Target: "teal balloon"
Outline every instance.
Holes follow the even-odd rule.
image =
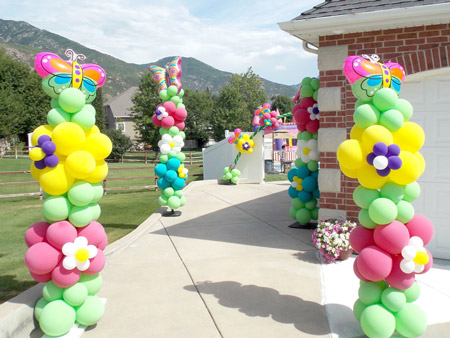
[[[45,218],[52,222],[55,222],[64,220],[68,217],[72,207],[69,201],[66,197],[62,196],[50,196],[44,201],[42,209]]]
[[[288,194],[291,198],[295,199],[297,198],[298,200],[298,192],[295,187],[289,186],[288,190]]]
[[[353,198],[355,202],[359,207],[363,208],[368,209],[371,203],[376,199],[380,197],[380,194],[378,190],[365,188],[361,185],[360,185],[354,190],[353,194]]]
[[[287,177],[289,181],[293,182],[294,178],[295,176],[296,178],[297,170],[296,168],[293,168],[288,171]]]
[[[177,177],[177,172],[173,170],[168,170],[165,175],[164,178],[169,182],[173,182]]]
[[[91,185],[93,189],[94,195],[92,200],[91,203],[95,203],[99,201],[103,196],[104,192],[104,190],[102,182],[97,183],[91,184]]]
[[[47,122],[50,126],[54,128],[61,123],[66,122],[70,122],[71,119],[71,115],[63,110],[62,108],[53,108],[48,112],[47,117]]]
[[[411,287],[403,291],[407,302],[413,302],[417,300],[419,298],[421,291],[419,283],[416,280]]]
[[[74,308],[69,305],[62,300],[56,300],[47,304],[43,309],[40,314],[40,318],[39,323],[41,330],[46,334],[50,336],[60,336],[64,335],[69,332],[75,322],[76,314]]]
[[[68,192],[68,198],[70,202],[74,205],[79,206],[85,206],[91,203],[94,198],[94,190],[91,184],[87,182],[77,182],[72,185]]]
[[[397,92],[393,89],[389,88],[382,88],[375,92],[375,93],[373,97],[373,102],[376,107],[382,112],[383,112],[392,108],[396,106],[398,102],[398,96]]]
[[[403,223],[407,223],[413,219],[415,212],[415,210],[412,204],[406,201],[402,200],[397,205],[398,214],[396,219],[401,222]]]
[[[69,113],[73,113],[77,112],[81,110],[85,104],[85,97],[83,93],[79,89],[75,88],[65,88],[59,95],[58,102],[60,107]]]
[[[381,114],[380,119],[380,124],[385,127],[392,132],[396,131],[401,128],[404,122],[404,119],[402,113],[395,109],[389,109]]]
[[[313,160],[312,160],[307,163],[307,168],[312,172],[316,172],[318,169],[318,162]]]
[[[177,95],[178,91],[178,88],[175,86],[169,86],[167,90],[169,96],[171,97]]]
[[[179,208],[181,206],[181,202],[179,197],[175,196],[171,196],[168,200],[167,205],[169,208],[174,210]]]
[[[71,122],[78,124],[79,126],[85,130],[89,129],[94,125],[95,125],[96,120],[96,116],[95,109],[93,110],[87,106],[86,106],[78,112],[72,115]]]
[[[296,213],[296,217],[297,222],[303,225],[308,223],[310,221],[312,216],[310,211],[309,210],[305,208],[300,208]]]
[[[34,315],[37,321],[39,322],[40,316],[44,307],[50,302],[43,297],[39,299],[34,308]]]
[[[78,283],[82,283],[87,289],[89,295],[93,295],[97,294],[100,290],[102,286],[103,280],[101,276],[102,275],[97,274],[93,275],[87,275],[83,273],[82,273]]]
[[[77,308],[76,313],[76,320],[79,324],[87,326],[94,325],[103,317],[104,313],[105,307],[102,301],[98,297],[94,296],[88,296],[85,301],[81,306]]]
[[[305,203],[309,201],[312,197],[313,199],[312,193],[304,190],[300,191],[299,191],[297,196],[301,201]]]
[[[63,293],[63,298],[65,302],[72,306],[79,306],[84,303],[88,296],[88,290],[86,286],[81,283],[77,283],[65,289]]]
[[[401,290],[395,289],[390,287],[385,289],[382,293],[381,298],[382,303],[386,308],[392,312],[397,312],[399,311],[405,306],[406,302],[406,298],[404,292]]]
[[[367,307],[362,313],[360,319],[361,327],[363,331],[368,337],[375,338],[386,338],[391,337],[396,329],[396,321],[394,315],[387,310],[383,306],[376,304]]]
[[[391,182],[387,182],[381,187],[380,192],[381,196],[389,199],[395,203],[397,204],[403,198],[404,194],[404,186]]]
[[[403,116],[403,118],[405,122],[409,120],[413,114],[413,107],[409,101],[404,99],[399,99],[395,107],[396,110],[400,111],[400,112]]]
[[[163,177],[167,172],[167,165],[162,163],[161,163],[157,165],[154,170],[156,175],[160,177]]]
[[[378,198],[371,203],[368,210],[370,218],[375,223],[382,225],[390,223],[396,219],[398,212],[397,207],[395,203],[389,199],[385,198]]]
[[[69,214],[68,220],[69,218],[70,223],[76,227],[83,227],[89,224],[93,219],[93,214],[91,209],[89,205],[87,206],[83,206],[81,207],[77,206],[73,206]]]
[[[396,326],[396,331],[405,337],[418,337],[422,336],[425,331],[427,327],[427,320],[425,312],[417,305],[412,303],[406,303],[404,307],[400,311],[395,314]]]
[[[63,288],[61,288],[57,286],[52,282],[54,281],[48,281],[44,286],[42,292],[42,294],[45,300],[49,302],[63,298]]]
[[[357,126],[364,129],[370,126],[377,124],[380,117],[380,112],[372,105],[368,104],[364,104],[356,108],[356,109],[353,116],[354,121]]]
[[[289,212],[290,216],[294,219],[296,219],[296,215],[297,211],[299,210],[294,207],[291,207],[289,210]]]
[[[358,215],[358,220],[360,224],[366,228],[371,229],[375,229],[377,225],[377,223],[373,222],[369,215],[368,209],[361,209]]]
[[[297,198],[299,197],[295,197],[294,199],[293,197],[292,203],[292,207],[296,208],[294,209],[299,209],[305,207],[305,203],[301,201],[301,200]]]
[[[320,197],[320,193],[319,189],[317,189],[313,191],[313,197],[317,199],[321,198]]]
[[[166,196],[162,195],[161,194],[158,198],[158,201],[159,205],[164,206],[168,205],[167,204],[168,198]]]
[[[171,187],[167,187],[169,188],[164,189],[162,193],[163,193],[164,196],[168,198],[174,195],[174,189]]]
[[[353,312],[355,317],[359,322],[361,317],[362,312],[366,309],[367,305],[363,303],[360,299],[357,299],[353,306]]]
[[[181,178],[177,177],[176,177],[172,184],[172,187],[176,190],[180,190],[184,187],[185,183],[185,180]]]
[[[358,292],[359,298],[366,306],[379,303],[381,299],[382,289],[380,286],[375,283],[371,282],[362,282],[364,283],[360,283],[360,287]]]
[[[180,131],[179,130],[177,127],[173,126],[174,127],[169,128],[168,133],[169,131],[169,134],[173,137],[179,134]]]
[[[92,214],[92,221],[96,221],[100,218],[101,214],[101,208],[99,204],[97,203],[92,203],[88,205]]]
[[[157,180],[157,185],[159,189],[163,190],[168,187],[170,186],[170,182],[169,182],[163,177],[162,177]]]
[[[310,210],[314,210],[316,208],[317,204],[317,200],[314,198],[305,203],[305,207]]]
[[[318,184],[317,179],[312,176],[307,176],[309,177],[304,178],[302,182],[303,189],[309,192],[311,192],[315,190],[318,186]]]
[[[302,166],[297,168],[297,176],[303,179],[311,175],[311,173],[307,167],[308,166]]]
[[[170,170],[174,170],[176,171],[180,166],[181,162],[176,158],[172,158],[168,160],[167,164],[167,168]]]
[[[409,184],[404,187],[404,194],[403,199],[408,202],[414,202],[420,195],[420,191],[421,193],[420,185],[416,182],[414,182]]]

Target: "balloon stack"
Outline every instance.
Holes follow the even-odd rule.
[[[48,125],[41,125],[33,131],[31,138],[32,145],[29,154],[32,161],[31,174],[39,183],[44,193],[43,216],[45,221],[36,223],[30,226],[25,233],[25,241],[28,247],[25,257],[25,263],[35,281],[46,283],[43,289],[43,296],[35,305],[35,316],[43,332],[49,336],[61,336],[70,331],[74,324],[86,326],[95,324],[102,318],[104,311],[104,303],[96,296],[102,285],[102,278],[99,274],[105,264],[105,256],[103,252],[107,244],[107,236],[102,225],[97,222],[101,212],[98,202],[103,196],[102,182],[108,172],[108,167],[104,159],[110,154],[112,147],[110,139],[95,126],[95,108],[90,104],[96,96],[96,89],[105,83],[105,72],[100,66],[93,64],[79,64],[76,60],[83,60],[85,55],[77,55],[71,50],[67,50],[65,55],[71,58],[66,62],[54,53],[39,53],[35,59],[35,70],[43,78],[42,85],[44,90],[51,98],[51,109],[47,116]]]
[[[312,220],[318,220],[318,201],[320,194],[318,187],[318,167],[319,156],[317,139],[319,126],[319,113],[317,101],[318,90],[320,85],[319,79],[306,77],[302,81],[302,85],[294,100],[293,116],[299,130],[297,146],[298,148],[297,153],[298,157],[295,162],[295,167],[288,172],[288,178],[291,183],[288,191],[289,196],[293,198],[290,214],[292,218],[302,225],[306,225]]]
[[[420,337],[427,328],[426,316],[423,310],[413,302],[419,297],[420,288],[415,279],[415,274],[423,274],[431,268],[433,260],[431,254],[424,246],[431,241],[433,234],[433,224],[424,216],[416,214],[411,203],[419,197],[420,187],[416,181],[426,168],[422,155],[418,152],[424,143],[424,132],[418,124],[409,121],[413,113],[413,106],[407,101],[398,97],[402,81],[405,75],[403,67],[395,62],[381,63],[376,55],[364,56],[351,56],[346,59],[344,66],[344,72],[351,85],[354,95],[358,98],[353,116],[355,124],[350,133],[350,138],[339,145],[337,155],[342,172],[347,176],[358,179],[360,185],[354,190],[353,197],[355,202],[361,209],[359,213],[359,225],[350,233],[350,244],[359,255],[354,263],[354,272],[361,281],[359,292],[359,297],[354,306],[354,313],[366,335],[370,337],[389,337],[396,333],[408,337]]]
[[[182,189],[185,185],[186,180],[188,176],[188,170],[184,165],[185,155],[181,150],[184,145],[185,134],[183,131],[187,114],[182,98],[184,94],[180,80],[182,72],[181,67],[181,57],[174,57],[165,68],[154,66],[149,67],[150,71],[153,75],[153,80],[158,87],[159,96],[164,103],[157,106],[155,113],[151,120],[155,126],[160,127],[159,132],[162,137],[158,144],[161,154],[159,158],[160,162],[155,168],[155,174],[159,177],[157,181],[157,186],[161,190],[161,194],[158,200],[161,206],[166,206],[172,210],[171,216],[174,210],[183,206],[186,201]]]

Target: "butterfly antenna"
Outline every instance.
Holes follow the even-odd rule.
[[[366,54],[362,54],[362,58],[363,57],[367,59],[372,63],[378,63],[380,59],[378,55],[374,54],[370,55],[370,56]]]
[[[72,49],[68,49],[65,51],[65,55],[70,58],[69,59],[70,62],[75,62],[78,60],[82,61],[86,59],[86,56],[83,54],[79,54],[75,53]]]

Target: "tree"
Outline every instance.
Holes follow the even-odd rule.
[[[153,147],[157,147],[157,144],[161,137],[159,133],[159,127],[154,126],[152,122],[152,116],[154,115],[157,105],[161,103],[155,83],[153,81],[151,72],[147,72],[141,77],[138,89],[132,99],[133,105],[131,115],[135,122],[135,130],[138,131],[138,141],[143,143],[152,145]]]
[[[252,121],[254,110],[263,104],[267,102],[267,96],[264,90],[263,83],[253,71],[250,67],[246,73],[239,75],[233,75],[228,83],[221,89],[217,98],[214,103],[214,107],[212,119],[213,136],[215,140],[221,140],[224,136],[224,131],[227,130],[233,131],[236,127],[244,131],[252,131]]]
[[[278,109],[281,115],[289,112],[292,112],[294,104],[293,104],[292,100],[289,96],[282,94],[281,95],[277,95],[272,97],[271,100],[272,101],[271,105],[271,109],[274,110]],[[289,121],[293,120],[290,116]]]
[[[106,128],[106,120],[104,108],[104,103],[102,93],[102,88],[97,88],[96,97],[92,103],[91,103],[94,107],[96,111],[96,124],[102,133],[103,132],[104,132]]]
[[[113,146],[111,154],[107,157],[109,158],[117,160],[121,159],[121,157],[124,153],[130,149],[133,144],[132,140],[127,135],[123,134],[120,130],[112,129],[106,129],[105,133],[111,140]]]

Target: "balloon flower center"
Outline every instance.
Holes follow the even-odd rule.
[[[269,119],[265,119],[264,122],[266,127],[272,126],[272,124],[270,120]]]
[[[38,145],[30,149],[29,156],[34,162],[35,167],[38,169],[43,169],[47,167],[51,168],[56,167],[59,162],[58,156],[54,154],[56,147],[55,143],[51,141],[51,137],[47,135],[41,135],[38,139]]]
[[[311,149],[307,147],[303,148],[303,153],[304,155],[308,155],[311,151]]]
[[[418,251],[416,254],[415,258],[413,260],[416,264],[421,265],[426,265],[428,262],[429,261],[429,257],[427,253],[422,251]]]
[[[383,177],[388,176],[391,170],[397,170],[401,168],[402,164],[402,160],[399,156],[400,152],[400,148],[398,145],[394,144],[389,145],[389,146],[382,142],[378,142],[374,144],[372,152],[368,154],[366,160],[370,165],[374,166],[379,176]]]
[[[173,141],[169,143],[169,144],[171,148],[175,147],[175,143]]]
[[[243,145],[243,149],[245,150],[249,150],[250,148],[250,146],[248,142],[245,142]]]
[[[302,179],[298,177],[294,177],[293,182],[293,187],[295,187],[297,191],[301,191],[303,190],[302,181],[303,181]]]
[[[89,251],[85,248],[81,248],[76,251],[75,256],[77,260],[77,261],[82,262],[86,261],[89,257]]]

